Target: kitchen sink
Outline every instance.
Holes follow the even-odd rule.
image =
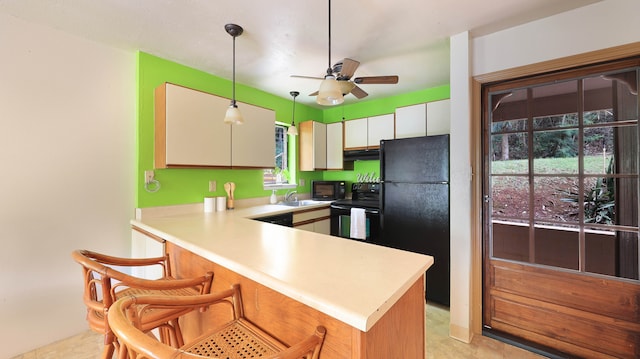
[[[325,203],[323,201],[309,200],[300,200],[298,201],[284,201],[278,202],[279,205],[283,205],[293,207],[299,207]]]

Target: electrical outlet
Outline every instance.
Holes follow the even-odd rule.
[[[213,181],[209,181],[209,191],[211,192],[215,192],[216,190],[217,185],[215,180],[211,180]]]
[[[154,175],[155,175],[153,170],[147,170],[144,172],[145,178],[145,183],[147,184],[154,180]]]
[[[305,185],[305,179],[299,179],[299,186],[304,187]]]

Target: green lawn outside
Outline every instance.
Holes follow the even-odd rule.
[[[578,174],[578,157],[570,157],[568,158],[550,158],[534,159],[534,174]],[[504,161],[498,160],[491,163],[492,169],[492,174],[528,174],[528,160],[506,160]],[[584,156],[585,174],[606,174],[606,168],[611,156],[607,156],[605,160],[602,156]]]

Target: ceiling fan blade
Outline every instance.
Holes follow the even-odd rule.
[[[352,94],[359,99],[363,98],[369,95],[368,94],[368,93],[363,90],[359,87],[358,86],[354,86],[351,90],[351,94]]]
[[[399,79],[398,76],[372,76],[370,77],[358,77],[353,80],[355,84],[397,84]]]
[[[317,96],[319,92],[320,91],[316,91],[310,94],[308,95],[311,96]]]
[[[296,75],[290,75],[290,77],[296,78],[313,79],[322,80],[325,78],[321,77],[308,76]]]
[[[343,95],[349,94],[356,85],[351,81],[343,80],[338,81],[341,91]]]
[[[340,76],[346,79],[350,79],[354,74],[360,63],[358,61],[347,58],[346,58],[342,60],[342,67],[340,71]]]

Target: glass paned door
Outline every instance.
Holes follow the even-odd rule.
[[[483,90],[484,168],[483,248],[484,252],[483,323],[485,330],[578,355],[633,357],[640,349],[634,339],[640,330],[638,321],[627,319],[640,317],[640,298],[638,230],[639,207],[639,101],[637,87],[640,76],[640,59],[562,72],[486,86]],[[629,341],[614,342],[601,337],[603,328]],[[580,329],[569,328],[567,323],[580,323]]]

